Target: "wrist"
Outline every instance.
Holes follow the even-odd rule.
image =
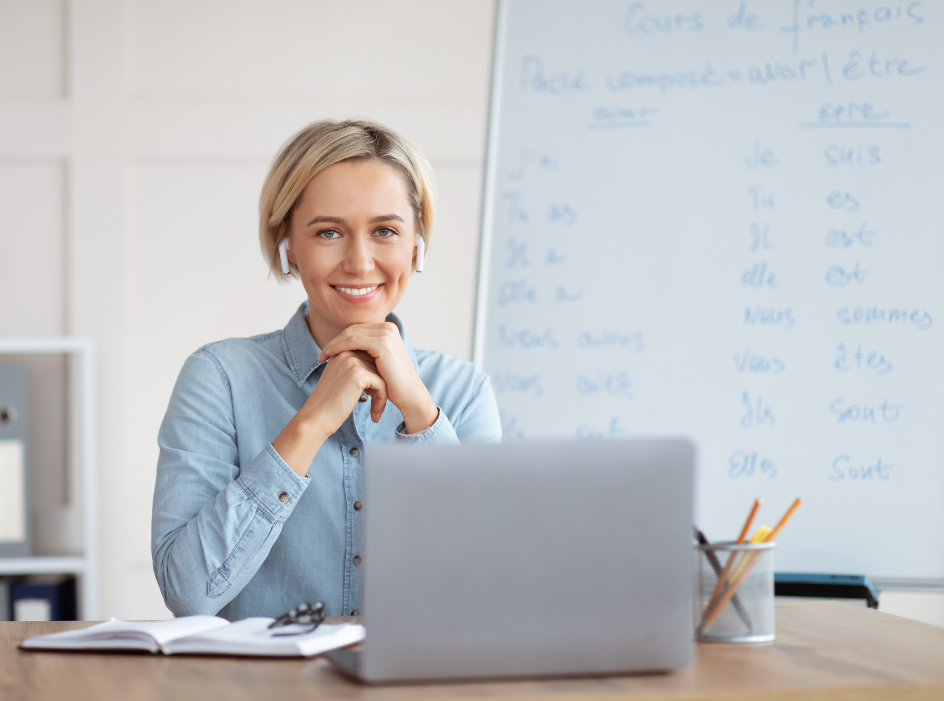
[[[301,477],[307,476],[309,467],[318,451],[330,433],[325,433],[321,423],[314,417],[302,416],[300,412],[289,422],[272,444],[276,451],[289,467]]]
[[[310,442],[316,443],[320,446],[334,431],[330,430],[320,413],[314,412],[306,413],[300,412],[296,416],[294,421],[296,422],[295,430],[299,436]]]
[[[430,396],[429,401],[405,411],[401,410],[404,418],[405,430],[407,434],[414,434],[422,432],[428,429],[438,420],[439,414],[439,409]]]

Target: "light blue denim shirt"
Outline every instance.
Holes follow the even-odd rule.
[[[304,478],[296,475],[270,444],[305,402],[320,379],[324,365],[306,322],[307,301],[282,330],[250,338],[225,340],[202,347],[187,359],[176,382],[158,438],[160,450],[152,513],[152,555],[154,571],[166,604],[175,615],[216,614],[232,619],[254,616],[278,616],[299,603],[323,601],[328,615],[349,615],[361,608],[360,520],[371,505],[363,502],[363,457],[369,443],[393,441],[440,444],[501,441],[501,429],[496,401],[487,375],[479,367],[449,354],[413,349],[397,317],[387,317],[398,326],[413,364],[440,409],[439,418],[424,434],[405,436],[401,412],[389,401],[378,424],[370,421],[370,402],[359,402],[339,430],[322,445]]]

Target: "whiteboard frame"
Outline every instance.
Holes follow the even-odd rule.
[[[483,183],[483,199],[478,266],[478,274],[473,336],[473,362],[481,366],[484,359],[485,329],[492,237],[492,217],[495,205],[494,186],[496,179],[499,118],[502,88],[502,68],[504,64],[504,52],[509,0],[498,0],[496,14],[492,66],[492,77],[490,95],[485,171]]]
[[[473,362],[482,367],[484,361],[486,317],[492,243],[492,220],[495,206],[494,187],[496,181],[499,119],[503,86],[502,74],[505,57],[505,40],[507,29],[507,17],[509,5],[514,0],[498,0],[496,14],[489,110],[485,172],[483,183],[483,197],[473,338]],[[944,592],[944,579],[882,578],[870,578],[879,591]]]

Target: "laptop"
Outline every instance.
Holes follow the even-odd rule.
[[[692,614],[694,445],[684,439],[581,442],[536,442],[496,445],[430,446],[372,445],[365,462],[362,620],[368,633],[361,650],[339,650],[325,655],[344,673],[365,682],[614,674],[676,670],[689,664],[693,653]]]

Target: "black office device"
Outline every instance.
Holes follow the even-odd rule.
[[[801,573],[775,573],[774,580],[775,596],[808,597],[839,599],[856,599],[865,600],[869,608],[878,609],[879,593],[866,575],[856,575]]]

